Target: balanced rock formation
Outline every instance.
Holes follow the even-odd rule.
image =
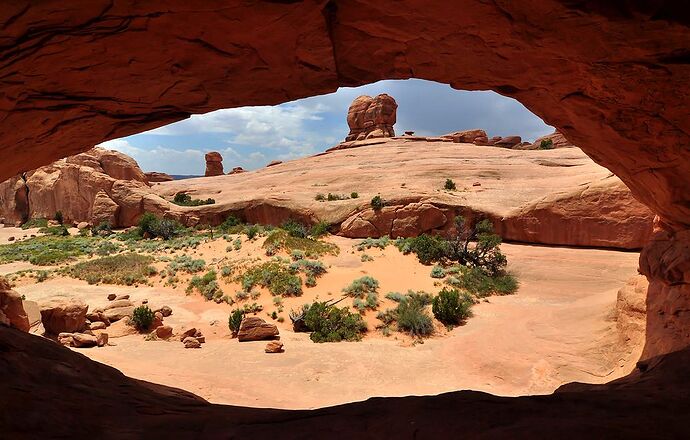
[[[360,140],[372,138],[392,137],[396,135],[393,127],[396,122],[396,116],[397,104],[393,98],[386,94],[380,94],[373,98],[365,95],[360,96],[353,101],[348,110],[347,120],[350,130],[348,135],[346,141]]]
[[[279,332],[276,325],[268,323],[258,317],[252,316],[243,318],[237,335],[238,341],[242,342],[247,341],[254,341],[272,339],[279,335]]]
[[[209,152],[205,154],[206,169],[205,172],[205,177],[224,175],[223,167],[222,163],[223,159],[220,153],[216,152]]]
[[[27,314],[23,306],[21,297],[16,291],[12,290],[9,284],[5,278],[0,276],[0,324],[13,327],[25,332],[28,332],[30,328],[30,322]]]
[[[173,177],[166,173],[158,172],[146,172],[145,174],[147,179],[151,183],[165,182],[174,180]]]

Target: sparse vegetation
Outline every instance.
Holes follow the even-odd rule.
[[[145,238],[161,238],[165,240],[170,240],[182,229],[181,225],[175,221],[170,219],[161,219],[150,213],[145,213],[138,222],[138,235]]]
[[[359,197],[359,194],[356,192],[351,192],[350,197],[350,198],[355,199]]]
[[[383,236],[379,238],[367,238],[363,240],[356,245],[356,249],[359,251],[363,251],[367,249],[373,248],[384,249],[391,243],[391,241],[388,236]]]
[[[310,233],[313,238],[319,238],[323,236],[328,234],[330,226],[331,226],[329,222],[321,221],[312,226],[311,231]]]
[[[196,290],[208,300],[221,300],[224,294],[217,281],[217,275],[215,270],[209,271],[201,277],[195,275],[189,282],[186,292],[190,293]]]
[[[447,326],[451,327],[459,324],[471,316],[471,308],[474,302],[468,293],[462,293],[455,289],[449,290],[444,288],[433,300],[432,309],[434,316],[441,322]]]
[[[64,221],[64,216],[62,212],[63,211],[57,210],[54,216],[54,220],[58,222],[61,225],[63,225]]]
[[[244,310],[240,309],[235,309],[230,313],[229,318],[229,328],[232,334],[232,337],[236,337],[241,325],[242,320],[244,316]]]
[[[324,201],[326,200],[326,196],[322,193],[318,193],[315,197],[315,200],[318,201]]]
[[[456,185],[454,181],[452,179],[448,178],[445,180],[444,189],[450,191],[455,191],[456,189]]]
[[[112,256],[108,256],[88,261],[81,262],[63,269],[63,273],[69,276],[87,281],[90,284],[102,283],[111,284],[133,285],[146,283],[149,277],[157,272],[150,264],[154,261],[152,257],[133,253],[125,253]]]
[[[40,228],[44,228],[48,227],[48,219],[42,218],[33,218],[35,219],[30,219],[25,222],[25,223],[21,225],[21,229]]]
[[[415,292],[411,290],[405,295],[395,292],[390,292],[385,297],[391,299],[398,303],[395,309],[391,309],[381,312],[377,315],[377,319],[381,320],[383,324],[383,330],[387,332],[391,325],[397,322],[397,327],[399,331],[406,332],[416,337],[422,337],[427,336],[433,333],[433,322],[427,310],[427,306],[431,303],[431,296],[424,292]]]
[[[273,260],[253,267],[249,269],[237,279],[242,284],[243,290],[248,292],[257,285],[268,289],[272,295],[293,296],[300,296],[302,293],[302,282],[300,277],[292,272],[287,265],[278,260]]]
[[[154,312],[146,305],[141,305],[143,306],[136,307],[133,312],[132,319],[134,325],[137,330],[141,332],[147,331],[153,322],[154,318]]]
[[[371,256],[367,254],[362,254],[360,258],[361,263],[362,262],[365,262],[374,261],[374,258]]]
[[[445,277],[446,275],[445,269],[441,266],[436,265],[432,269],[430,275],[433,278],[440,279]]]
[[[327,254],[337,255],[339,251],[338,247],[334,244],[308,238],[303,238],[292,236],[282,229],[278,229],[271,232],[262,246],[266,247],[272,245],[276,246],[278,249],[282,249],[291,254],[295,250],[303,251],[306,256],[313,257],[318,257]]]
[[[182,206],[200,206],[204,205],[215,204],[215,199],[209,198],[204,200],[200,199],[193,199],[190,195],[183,192],[179,192],[174,196],[173,203]]]
[[[379,284],[377,280],[370,276],[365,276],[360,278],[353,281],[350,285],[346,287],[342,290],[344,294],[351,297],[360,298],[364,298],[366,294],[372,293],[376,293],[379,287]]]
[[[502,273],[491,276],[486,273],[480,268],[475,268],[459,267],[460,271],[459,276],[450,277],[445,281],[451,286],[465,290],[477,297],[482,298],[494,294],[505,295],[514,293],[518,287],[518,281],[511,273]]]
[[[96,225],[91,228],[91,234],[94,236],[98,236],[105,237],[110,235],[113,233],[112,228],[109,222],[104,221]]]
[[[552,139],[544,139],[542,140],[541,140],[539,148],[541,150],[549,150],[554,148]]]
[[[197,273],[205,269],[206,264],[203,259],[195,259],[188,255],[175,256],[172,261],[168,264],[167,269],[167,273],[172,276],[176,275],[178,271],[182,271],[190,274]]]

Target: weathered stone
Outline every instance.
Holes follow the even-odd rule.
[[[93,347],[98,345],[98,341],[96,336],[88,334],[82,333],[73,333],[72,336],[74,346],[78,348],[84,348]]]
[[[268,342],[265,348],[265,352],[268,353],[280,353],[284,352],[284,346],[283,342],[279,341],[272,341]]]
[[[132,304],[132,306],[128,306],[109,308],[104,311],[105,316],[107,317],[110,322],[118,321],[126,317],[132,318],[133,313],[135,308]]]
[[[173,328],[167,325],[163,325],[156,328],[155,328],[154,332],[157,338],[166,340],[173,336]]]
[[[348,111],[347,120],[350,130],[348,135],[346,141],[360,140],[374,138],[390,137],[395,136],[393,125],[395,125],[397,104],[393,98],[386,94],[381,94],[373,98],[365,95],[355,99],[350,106]]]
[[[152,183],[165,182],[174,180],[173,177],[165,173],[159,172],[146,172],[145,175],[148,181],[148,182]]]
[[[272,339],[279,335],[279,331],[275,325],[266,322],[262,319],[255,316],[243,318],[238,332],[237,337],[240,342],[249,341],[255,341],[259,340]]]
[[[40,305],[41,311],[42,322],[46,331],[53,334],[79,332],[85,328],[86,320],[86,314],[88,310],[88,305],[76,298],[56,298]]]
[[[112,301],[116,299],[117,295],[113,293],[112,293],[108,295],[107,298],[110,301]]]
[[[192,337],[187,337],[182,341],[184,345],[184,348],[201,348],[201,344],[196,338]]]
[[[89,329],[92,330],[101,330],[107,328],[107,326],[104,322],[98,321],[90,323],[89,325]]]
[[[193,327],[192,328],[185,330],[180,336],[180,341],[184,341],[186,338],[195,336],[197,332],[197,329]]]
[[[162,307],[158,310],[162,315],[163,317],[167,317],[171,315],[172,315],[173,312],[172,309],[168,306],[167,305]]]
[[[206,167],[205,176],[218,176],[224,174],[222,162],[223,159],[219,152],[210,152],[205,154]]]
[[[100,332],[96,334],[97,347],[102,347],[108,345],[109,336],[108,333],[102,332]]]
[[[0,276],[0,323],[13,327],[25,332],[28,332],[31,326],[26,312],[23,305],[21,297],[18,293],[12,290],[7,280]]]

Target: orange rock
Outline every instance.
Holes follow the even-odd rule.
[[[238,341],[242,342],[247,341],[256,341],[260,340],[271,339],[278,336],[279,332],[276,325],[268,323],[258,317],[252,316],[250,317],[245,317],[242,321],[237,335]]]
[[[391,137],[395,135],[393,127],[396,121],[396,114],[397,104],[393,98],[386,94],[381,94],[373,98],[365,95],[355,99],[350,106],[348,111],[347,120],[350,131],[345,141],[361,140],[375,138]]]
[[[75,298],[56,298],[40,305],[40,310],[43,326],[48,333],[59,334],[64,332],[69,333],[77,332],[81,331],[85,328],[88,305]]]
[[[216,152],[210,152],[205,154],[206,167],[205,176],[216,176],[224,174],[223,169],[222,161],[223,159],[220,153]]]
[[[268,353],[280,353],[284,352],[284,346],[283,342],[279,341],[272,341],[268,342],[265,348],[265,352]]]
[[[18,293],[11,289],[9,284],[4,278],[0,276],[0,324],[11,326],[25,332],[28,332],[30,328],[30,323],[27,314],[24,309],[21,297]]]
[[[451,139],[455,143],[472,143],[476,145],[487,145],[488,141],[487,135],[485,131],[480,129],[473,129],[467,130],[459,131],[447,134],[441,137]]]
[[[148,181],[148,182],[152,183],[165,182],[174,180],[173,177],[168,174],[160,172],[146,172],[145,175]]]

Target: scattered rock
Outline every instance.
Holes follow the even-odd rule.
[[[97,322],[102,322],[106,324],[107,325],[105,326],[110,325],[110,321],[106,315],[103,310],[98,309],[93,311],[86,314],[86,318],[92,323]]]
[[[474,182],[473,185],[474,187],[481,186],[481,183],[479,182]]]
[[[61,298],[56,298],[41,305],[41,312],[42,322],[46,331],[51,334],[70,333],[81,331],[85,328],[88,305],[78,299],[73,298],[69,299]]]
[[[168,305],[162,307],[158,310],[157,311],[161,313],[163,317],[167,317],[171,315],[173,311],[172,310]]]
[[[105,329],[108,327],[107,326],[104,322],[100,321],[97,321],[90,324],[89,325],[89,329],[92,330],[100,330]]]
[[[108,320],[112,322],[120,320],[126,317],[131,318],[133,314],[135,306],[131,305],[129,306],[116,307],[104,309],[104,313]]]
[[[74,346],[74,342],[73,335],[70,333],[60,333],[57,338],[58,342],[59,343],[64,346],[68,346],[69,347]]]
[[[73,333],[72,336],[74,347],[81,348],[85,348],[92,347],[98,345],[98,341],[96,336],[88,334],[82,333]]]
[[[10,242],[15,241],[15,237],[13,236],[9,236],[7,240]]]
[[[201,348],[201,344],[196,338],[190,337],[186,337],[182,342],[184,343],[184,347],[187,348]]]
[[[237,335],[239,342],[252,341],[271,339],[279,335],[279,332],[276,325],[265,322],[263,319],[255,316],[245,317],[242,321]]]
[[[455,143],[471,143],[477,145],[488,145],[488,137],[485,131],[480,129],[472,129],[468,130],[459,131],[451,133],[441,136],[442,138],[451,139]]]
[[[234,167],[229,173],[228,171],[228,175],[238,174],[246,172],[247,171],[242,168],[244,167]]]
[[[205,176],[218,176],[224,174],[223,167],[222,163],[223,159],[220,153],[216,152],[207,152],[205,156],[206,165]]]
[[[157,338],[165,340],[169,339],[173,334],[173,328],[167,325],[163,325],[158,327],[154,330],[154,332]]]
[[[283,342],[279,341],[272,341],[268,342],[265,348],[265,352],[268,353],[280,353],[284,352],[284,346]]]
[[[108,295],[107,298],[110,301],[112,301],[116,299],[117,295],[116,295],[112,293]]]
[[[122,300],[128,300],[130,299],[130,295],[128,294],[122,294],[124,295],[119,295],[115,297],[115,301]]]
[[[149,327],[149,331],[153,330],[163,325],[163,315],[159,312],[155,312],[154,314],[154,318],[150,326]]]
[[[76,224],[77,229],[81,230],[89,228],[89,223],[87,222],[80,222]]]
[[[138,332],[136,328],[131,324],[131,317],[124,317],[120,320],[119,320],[108,327],[109,338],[117,338],[130,335],[137,334]]]
[[[96,335],[96,338],[98,347],[102,347],[107,345],[108,343],[109,338],[108,333],[101,332]]]
[[[193,327],[192,328],[185,330],[180,336],[180,341],[184,341],[187,337],[193,337],[196,335],[197,331],[197,329]]]

